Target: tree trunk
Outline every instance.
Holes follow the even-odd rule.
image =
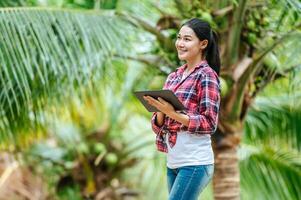
[[[214,199],[217,200],[239,200],[240,198],[240,181],[239,170],[237,150],[237,146],[233,147],[229,147],[221,149],[216,149],[215,152],[215,170],[213,179]]]

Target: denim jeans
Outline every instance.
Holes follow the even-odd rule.
[[[199,195],[211,180],[213,175],[214,169],[214,165],[212,164],[210,165],[206,165],[190,166],[182,167],[174,169],[167,168],[167,179],[169,195],[169,200],[197,200]]]

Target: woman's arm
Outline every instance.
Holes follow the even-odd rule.
[[[161,112],[157,112],[156,120],[156,124],[161,127],[164,123],[165,115],[165,114]]]
[[[189,124],[189,116],[182,113],[174,112],[170,112],[172,113],[167,114],[167,116],[181,123],[185,126],[188,126]]]
[[[190,112],[186,112],[189,118],[188,131],[194,133],[201,134],[210,133],[210,134],[214,133],[217,128],[218,120],[218,116],[220,104],[220,96],[219,81],[217,76],[213,72],[207,71],[203,76],[201,80],[199,85],[200,87],[198,95],[199,97],[199,103],[198,113]]]

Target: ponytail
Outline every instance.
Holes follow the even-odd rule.
[[[210,40],[208,46],[205,51],[205,57],[210,67],[219,75],[220,69],[220,57],[218,45],[218,38],[216,32],[215,33],[212,29],[210,36]]]

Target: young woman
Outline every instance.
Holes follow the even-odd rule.
[[[215,131],[217,126],[220,101],[220,88],[219,79],[220,59],[216,34],[207,22],[194,18],[183,24],[180,30],[175,44],[177,49],[179,59],[185,61],[186,63],[170,74],[167,79],[163,88],[172,90],[187,109],[183,112],[176,112],[172,105],[161,98],[155,99],[149,96],[144,97],[147,102],[162,112],[153,113],[152,122],[153,131],[157,134],[156,138],[157,150],[167,153],[167,175],[169,195],[169,200],[196,200],[201,192],[212,178],[214,169],[214,157],[211,144],[211,136]]]

